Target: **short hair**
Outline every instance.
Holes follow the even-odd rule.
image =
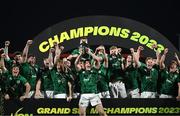
[[[62,59],[58,59],[57,62],[58,63],[63,63],[63,60]]]
[[[91,62],[91,60],[92,59],[88,58],[84,60],[84,62],[88,61]]]
[[[146,62],[149,60],[153,60],[153,58],[152,57],[148,57],[145,59],[145,63]]]
[[[173,60],[170,62],[170,66],[171,65],[173,64],[178,65],[177,61]]]
[[[99,47],[106,47],[104,45],[100,45]]]
[[[32,57],[36,57],[35,56],[34,54],[30,54],[29,53],[28,58]]]
[[[117,46],[112,46],[111,45],[110,50],[117,49]]]
[[[16,67],[20,68],[20,65],[18,64],[14,64],[13,63],[12,68]]]
[[[17,55],[22,55],[22,52],[18,51],[14,52],[15,57]]]

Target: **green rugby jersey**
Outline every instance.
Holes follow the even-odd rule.
[[[56,68],[52,68],[54,69],[50,70],[51,77],[53,82],[54,88],[54,94],[66,94],[68,90],[68,83],[69,79],[64,72],[58,72]]]
[[[153,68],[149,70],[145,65],[141,65],[139,68],[140,75],[141,75],[140,79],[141,83],[141,92],[147,91],[150,92],[157,92],[157,84],[159,67],[157,65],[153,66]]]
[[[126,89],[128,89],[133,90],[138,88],[139,87],[138,84],[138,72],[137,68],[133,67],[132,63],[131,65],[130,65],[125,69],[124,74],[125,79]]]
[[[97,89],[98,75],[98,70],[94,68],[90,69],[92,70],[83,70],[79,71],[79,78],[80,82],[81,94],[86,93],[97,93]]]
[[[165,69],[161,71],[161,81],[162,79],[161,84],[160,93],[163,94],[175,96],[178,92],[178,84],[180,81],[180,77],[178,73],[176,72],[172,73],[174,72],[169,72],[169,71]]]
[[[38,65],[32,66],[28,63],[22,63],[20,69],[20,74],[26,78],[31,87],[31,91],[35,91],[36,87],[37,77],[39,69]]]

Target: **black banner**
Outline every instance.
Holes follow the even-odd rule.
[[[141,45],[146,49],[143,52],[143,56],[147,57],[148,56],[155,56],[154,49],[153,51],[152,46],[153,44],[157,44],[158,48],[158,49],[161,53],[167,46],[171,52],[170,52],[167,57],[168,57],[167,62],[174,58],[174,53],[175,51],[178,55],[179,54],[178,50],[174,46],[166,37],[154,29],[140,22],[130,19],[121,17],[109,16],[105,16],[99,15],[101,16],[89,16],[73,18],[65,21],[60,22],[46,29],[39,34],[34,38],[34,42],[31,48],[30,49],[30,53],[33,53],[35,56],[39,56],[37,60],[38,64],[42,64],[42,60],[48,56],[48,51],[52,46],[53,48],[53,42],[57,42],[58,44],[63,45],[65,49],[63,51],[64,53],[68,53],[72,50],[76,48],[78,48],[79,44],[80,38],[85,37],[88,39],[88,44],[91,46],[97,46],[99,45],[110,46],[114,45],[119,47],[128,49],[132,47],[132,48],[136,48]]]
[[[102,99],[102,101],[104,108],[105,112],[109,115],[180,115],[180,102],[175,99],[131,99],[125,98],[127,99]],[[70,102],[65,101],[67,100],[61,99],[37,99],[39,100],[33,99],[26,99],[25,101],[21,102],[18,100],[11,100],[5,101],[4,109],[5,111],[5,115],[18,116],[35,116],[40,115],[38,116],[53,115],[68,115],[70,116],[75,115],[79,115],[79,110],[78,105],[79,99],[74,99]],[[94,109],[96,108],[89,106],[87,109],[87,115],[96,115],[99,113]]]

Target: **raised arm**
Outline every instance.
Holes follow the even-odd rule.
[[[49,51],[48,59],[49,61],[49,69],[52,69],[54,67],[53,58],[53,54],[55,50],[53,49],[55,48],[51,48]]]
[[[74,63],[76,70],[79,71],[81,70],[81,66],[79,65],[78,64],[80,60],[81,54],[82,56],[82,51],[80,51],[80,53],[77,57]]]
[[[142,66],[141,65],[139,61],[141,51],[145,49],[141,46],[139,46],[136,53],[134,51],[133,53],[135,65],[138,67]]]
[[[91,57],[92,55],[92,58],[96,61],[95,64],[95,68],[98,69],[100,68],[100,57],[97,56],[91,52],[90,48],[86,48],[86,53],[90,55]]]
[[[97,55],[99,50],[103,50],[104,53],[105,50],[104,46],[100,45],[102,46],[97,47],[94,53],[94,55]],[[103,57],[98,57],[98,55],[96,59],[100,61],[104,60],[101,58]]]
[[[6,72],[7,70],[5,66],[4,60],[5,56],[5,54],[1,54],[0,65],[3,72]]]
[[[90,57],[91,55],[93,59],[96,60],[100,61],[100,57],[96,56],[95,54],[91,52],[90,48],[86,48],[86,53],[90,55]]]
[[[177,61],[179,66],[180,66],[180,61],[178,56],[175,52],[175,57]]]
[[[156,64],[159,65],[160,64],[160,60],[161,56],[159,51],[157,49],[156,54]]]
[[[63,46],[59,47],[59,46],[56,42],[54,43],[55,51],[54,63],[55,65],[60,58],[60,54],[61,56],[62,50],[65,48]]]
[[[152,50],[153,48],[155,52],[156,50],[156,63],[155,64],[159,65],[160,63],[160,59],[161,55],[160,57],[160,52],[161,51],[157,50],[157,44],[153,44],[152,46]]]
[[[134,48],[130,48],[130,50],[132,57],[133,66],[135,67],[136,66],[135,63],[135,55]],[[129,66],[128,61],[126,61],[126,65],[125,68],[127,68]]]
[[[165,48],[163,55],[161,56],[160,63],[160,68],[163,69],[165,68],[165,62],[164,64],[166,56],[166,55],[168,52],[168,48]]]
[[[22,55],[23,62],[27,62],[28,54],[30,45],[32,45],[33,41],[34,40],[28,40],[24,49]]]
[[[104,64],[105,68],[108,68],[108,62],[109,64],[108,59],[108,54],[107,56],[104,46],[103,48],[104,60]]]
[[[5,60],[8,61],[10,60],[8,53],[8,49],[10,44],[10,41],[5,41],[4,54],[5,52]]]

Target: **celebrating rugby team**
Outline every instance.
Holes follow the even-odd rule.
[[[174,55],[175,59],[170,62],[168,66],[165,65],[166,55],[169,52],[167,47],[161,54],[157,49],[157,45],[155,44],[151,47],[155,50],[156,57],[147,57],[143,63],[141,59],[141,54],[144,49],[141,45],[136,48],[129,48],[130,54],[126,55],[121,54],[123,49],[117,46],[111,46],[108,51],[102,44],[95,49],[93,49],[89,46],[86,38],[81,38],[79,47],[71,52],[69,56],[65,57],[61,57],[64,47],[57,44],[59,43],[54,43],[54,47],[49,50],[49,55],[42,61],[44,66],[40,67],[36,62],[37,57],[28,52],[33,42],[32,40],[28,40],[22,52],[15,52],[13,57],[9,57],[8,49],[10,45],[10,41],[6,41],[4,46],[0,50],[1,54],[0,59],[0,91],[3,95],[5,99],[19,99],[22,101],[27,98],[51,98],[55,99],[60,98],[65,99],[69,102],[73,99],[79,98],[80,115],[85,115],[89,102],[93,106],[95,106],[97,111],[102,115],[106,115],[103,109],[103,106],[101,102],[101,98],[150,98],[173,98],[180,99],[180,61],[177,54]]]

